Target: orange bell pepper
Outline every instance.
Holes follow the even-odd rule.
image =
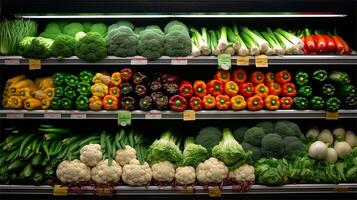
[[[267,72],[265,75],[264,81],[265,85],[269,85],[270,83],[274,83],[275,76],[274,73],[270,72]]]
[[[232,76],[232,80],[236,83],[238,84],[246,82],[247,78],[246,71],[242,69],[237,69],[233,71]]]
[[[111,77],[111,85],[115,86],[119,86],[121,84],[122,80],[120,72],[116,72],[112,74]]]
[[[103,106],[105,110],[117,110],[119,107],[119,103],[118,98],[112,95],[106,95],[103,99]]]
[[[234,110],[242,110],[246,108],[246,102],[243,96],[241,95],[237,95],[233,97],[232,97],[230,101],[231,101],[231,108]]]
[[[279,109],[280,105],[279,97],[275,95],[269,95],[264,99],[265,107],[269,110],[275,110]]]
[[[218,95],[216,98],[216,105],[217,109],[222,110],[226,110],[230,108],[230,103],[231,105],[230,99],[228,95]]]
[[[224,90],[224,94],[228,95],[230,97],[236,96],[238,94],[239,90],[239,88],[237,84],[233,81],[227,81],[229,82],[225,83]]]
[[[216,107],[216,102],[215,97],[209,94],[203,97],[203,105],[205,109],[212,109]]]
[[[207,87],[208,93],[214,96],[222,95],[224,91],[224,83],[222,81],[216,80],[211,80],[207,83]]]
[[[263,98],[267,97],[269,94],[269,90],[267,86],[266,86],[262,83],[257,85],[256,84],[255,90],[255,94]]]
[[[281,92],[282,94],[282,89],[280,85],[277,83],[271,83],[268,85],[269,91],[269,93],[272,95],[280,96]]]
[[[248,98],[247,102],[247,106],[249,110],[256,111],[254,110],[259,110],[263,109],[264,103],[263,99],[261,99],[263,98],[257,95],[255,95],[253,96],[249,98]]]
[[[252,84],[257,85],[263,83],[264,83],[264,79],[265,77],[263,72],[259,71],[254,71],[256,72],[253,72],[250,76],[249,82],[254,83]]]
[[[201,80],[196,80],[193,85],[193,88],[195,96],[197,96],[201,98],[202,98],[207,95],[207,87],[205,82]]]
[[[118,98],[120,97],[120,89],[117,87],[111,87],[109,90],[109,95],[112,95]]]
[[[230,82],[230,75],[229,71],[225,70],[218,70],[215,74],[213,79],[218,80],[224,83],[228,82],[229,80]]]
[[[89,108],[94,111],[98,111],[102,109],[103,103],[101,98],[97,96],[92,96],[89,100]]]

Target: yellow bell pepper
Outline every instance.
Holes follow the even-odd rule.
[[[231,98],[231,108],[234,110],[242,110],[246,108],[246,102],[243,96],[241,95],[237,95]]]
[[[32,80],[28,79],[23,79],[25,80],[22,80],[11,85],[9,89],[10,91],[10,95],[13,96],[18,96],[19,94],[19,90],[22,88],[26,88],[24,87],[31,88],[36,88],[36,87]]]
[[[28,110],[38,109],[41,108],[42,104],[43,103],[39,100],[34,98],[31,98],[27,99],[24,103],[24,108]]]
[[[224,93],[230,97],[232,97],[238,94],[239,88],[237,84],[233,81],[229,81],[225,83],[224,89]]]
[[[21,98],[20,96],[11,96],[10,98],[9,96],[7,103],[7,107],[11,109],[18,109],[23,108],[24,104],[24,102]]]
[[[31,98],[31,93],[34,91],[33,88],[26,88],[28,87],[19,89],[20,96],[22,100],[27,100],[25,99]]]
[[[52,79],[52,77],[42,77],[44,78],[39,78],[34,81],[35,84],[37,88],[43,90],[47,88],[52,88],[54,87]]]
[[[46,93],[42,90],[35,90],[37,91],[33,91],[31,94],[32,97],[39,100],[42,100],[46,98]]]
[[[108,86],[102,83],[97,83],[91,86],[91,92],[93,96],[101,97],[102,98],[108,94],[108,90],[109,90]]]
[[[41,101],[42,105],[41,106],[42,109],[48,109],[50,107],[51,101],[50,99],[44,99],[42,100]]]
[[[101,73],[96,73],[92,80],[93,83],[102,83],[106,85],[109,85],[111,82],[111,77],[109,75],[105,75]]]
[[[25,79],[26,78],[25,75],[21,74],[21,75],[16,76],[7,80],[5,87],[9,87],[8,88],[12,85],[20,81]]]
[[[44,90],[45,94],[46,94],[46,98],[49,99],[53,99],[54,97],[55,91],[54,90],[56,89],[52,88],[48,88]]]

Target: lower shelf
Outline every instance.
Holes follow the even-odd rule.
[[[271,187],[273,186],[253,185],[248,192],[237,192],[232,190],[233,186],[224,186],[221,192],[222,195],[243,194],[278,194],[317,193],[357,193],[357,182],[352,184],[292,184],[281,186]],[[174,187],[168,186],[130,187],[128,186],[115,186],[112,195],[136,195],[134,196],[146,195],[208,195],[212,196],[213,191],[217,187],[211,187],[207,188],[200,186],[195,186],[193,191],[191,186],[186,188],[179,186]],[[54,187],[46,185],[41,186],[21,185],[0,185],[0,194],[20,194],[43,195],[54,195]],[[69,189],[67,193],[62,190],[61,189],[62,195],[91,195],[95,194],[105,196],[103,195],[110,195],[106,192],[102,190],[97,190],[93,187],[89,186],[82,186],[80,194],[73,189]]]

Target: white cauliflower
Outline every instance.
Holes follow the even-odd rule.
[[[98,162],[96,166],[92,168],[91,173],[92,180],[100,184],[116,183],[119,181],[122,174],[122,169],[120,165],[115,161],[113,159],[111,167],[108,164],[108,159],[107,159],[99,162]]]
[[[182,185],[187,185],[191,184],[195,182],[196,178],[195,168],[191,166],[187,166],[183,167],[179,167],[176,169],[175,178],[177,184]]]
[[[213,157],[212,157],[197,166],[196,171],[197,180],[202,183],[204,184],[213,183],[219,183],[221,182],[227,177],[228,173],[228,169],[224,164],[224,163]]]
[[[136,150],[130,146],[129,145],[125,145],[125,147],[126,148],[117,150],[115,160],[122,166],[123,166],[130,163],[129,162],[133,159],[136,159]]]
[[[91,177],[91,175],[90,168],[79,160],[77,159],[76,159],[71,161],[67,160],[61,162],[58,166],[56,171],[56,175],[59,180],[63,183],[77,184],[78,183],[90,181]]]
[[[248,182],[254,182],[255,180],[255,170],[253,166],[246,164],[245,164],[241,166],[240,167],[229,172],[229,178],[235,179],[238,183],[241,182],[245,181]]]
[[[153,174],[153,179],[160,182],[172,182],[175,176],[175,170],[174,166],[171,162],[167,161],[164,161],[156,163],[151,167]]]
[[[87,165],[91,167],[94,167],[98,162],[102,160],[102,158],[101,145],[97,144],[90,144],[83,146],[80,151],[80,160]]]
[[[152,171],[148,163],[145,162],[145,163],[141,165],[139,161],[135,159],[133,159],[128,164],[123,166],[122,180],[127,184],[131,186],[141,186],[146,185],[151,182],[152,176]]]

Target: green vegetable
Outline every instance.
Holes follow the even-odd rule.
[[[262,140],[265,135],[264,129],[259,127],[253,127],[249,129],[245,132],[244,138],[244,142],[248,143],[255,146],[260,146]]]
[[[313,72],[313,80],[319,83],[322,83],[326,81],[328,77],[327,71],[325,70],[317,70]]]
[[[242,146],[245,152],[251,151],[252,153],[252,157],[253,161],[256,161],[263,157],[263,156],[261,152],[261,148],[259,147],[257,147],[245,142],[244,143],[243,141]]]
[[[308,107],[308,100],[304,97],[295,97],[294,101],[295,107],[299,110],[306,110]]]
[[[259,127],[263,129],[265,133],[270,133],[274,132],[274,125],[272,121],[261,121],[263,122],[259,122],[254,126]]]
[[[52,76],[53,80],[53,84],[57,87],[62,85],[66,82],[65,81],[66,74],[59,72],[57,73],[56,73]]]
[[[191,166],[195,167],[200,163],[207,159],[209,155],[209,154],[206,148],[205,148],[201,145],[195,144],[195,141],[193,137],[187,137],[184,143],[184,148],[183,155],[182,166]]]
[[[321,93],[325,96],[331,96],[335,95],[336,88],[332,84],[326,83],[324,84],[323,85],[321,91]]]
[[[104,38],[106,36],[107,32],[107,26],[103,23],[96,23],[92,25],[89,31],[86,32],[94,32],[98,33]]]
[[[281,185],[285,184],[288,180],[288,171],[289,165],[287,161],[288,160],[283,159],[269,158],[262,158],[257,161],[255,165],[256,176],[257,176],[256,180],[259,184],[274,185]]]
[[[275,133],[270,133],[263,137],[261,144],[261,150],[264,156],[265,155],[267,157],[275,157],[279,158],[283,156],[284,155],[285,143],[281,136]]]
[[[55,91],[55,95],[54,96],[58,98],[62,97],[64,94],[64,87],[60,86],[59,86],[57,87],[56,87],[54,91]]]
[[[75,99],[77,96],[75,88],[70,86],[66,86],[64,89],[64,96],[67,98],[71,99]]]
[[[108,32],[109,32],[115,29],[120,27],[121,26],[125,26],[133,30],[134,28],[134,26],[131,22],[127,21],[120,21],[116,22],[116,23],[109,26],[108,28]]]
[[[85,96],[81,95],[76,99],[75,106],[76,104],[76,109],[81,110],[88,110],[88,106],[89,102],[88,98]]]
[[[331,97],[327,99],[326,102],[326,110],[332,112],[337,112],[341,107],[341,101],[336,97]]]
[[[284,120],[279,120],[274,123],[274,133],[276,133],[280,135],[282,137],[290,136],[294,136],[299,138],[302,134],[302,133],[299,127],[296,123],[290,121]]]
[[[344,101],[344,107],[347,108],[357,108],[357,96],[355,95],[351,95],[347,97],[346,97]]]
[[[16,160],[14,161],[8,165],[8,170],[11,171],[16,171],[14,172],[21,170],[26,164],[27,163],[21,160]]]
[[[51,45],[50,49],[52,56],[54,56],[60,58],[69,57],[74,55],[74,51],[76,42],[74,38],[74,37],[67,35],[60,35],[56,37],[55,36],[53,44]]]
[[[34,185],[39,185],[43,183],[44,177],[43,173],[36,171],[33,176],[32,178]]]
[[[63,31],[63,33],[73,37],[79,32],[83,32],[84,30],[83,26],[82,24],[77,22],[72,22],[74,23],[70,23],[64,26]]]
[[[241,127],[237,128],[233,131],[233,135],[236,140],[240,143],[242,143],[244,140],[245,132],[250,128],[243,126],[245,127]]]
[[[338,90],[337,94],[341,96],[347,96],[356,94],[356,90],[354,85],[349,84],[347,85],[343,85],[337,88]]]
[[[222,136],[222,132],[218,128],[214,127],[206,127],[201,129],[195,139],[196,143],[201,145],[207,149],[210,152],[211,149],[221,141]]]
[[[311,86],[305,85],[307,86],[302,86],[302,87],[298,89],[298,93],[296,93],[300,96],[308,98],[312,96],[313,90]]]
[[[306,149],[304,145],[299,138],[298,138],[294,136],[288,136],[283,139],[285,143],[284,157],[285,156],[290,157],[294,157],[299,156],[304,154]]]
[[[90,62],[94,62],[104,58],[107,56],[107,49],[104,38],[98,33],[93,32],[89,32],[86,34],[82,34],[83,36],[79,37],[76,44],[75,51],[75,55],[82,59]],[[76,34],[76,38],[78,38],[77,36]],[[109,38],[109,33],[108,36]]]
[[[92,22],[84,22],[82,23],[83,27],[83,32],[88,33],[86,32],[90,32],[92,26]]]
[[[85,82],[79,82],[77,85],[77,93],[80,95],[87,96],[87,97],[91,94],[90,87],[91,89],[91,85],[89,83]]]
[[[71,110],[73,107],[73,101],[71,99],[67,98],[62,98],[61,101],[61,108],[65,110]]]
[[[141,56],[145,57],[149,60],[155,60],[159,58],[163,55],[165,51],[164,47],[165,39],[164,33],[159,29],[146,28],[146,30],[141,31],[139,36],[138,47],[138,52]]]
[[[191,40],[187,27],[182,23],[177,21],[173,21],[168,23],[165,27],[165,45],[164,43],[165,50],[165,54],[172,57],[187,56],[191,54]]]
[[[29,177],[33,174],[34,170],[33,172],[33,165],[32,167],[31,163],[28,163],[23,170],[24,177],[28,178]]]
[[[315,160],[311,159],[306,156],[302,156],[304,157],[296,157],[289,165],[289,179],[295,182],[304,183],[311,183],[315,181],[316,179],[317,174],[315,172]]]
[[[61,98],[57,97],[54,97],[51,102],[50,108],[54,110],[60,110],[62,105]]]
[[[31,164],[31,165],[35,166],[39,166],[41,164],[41,160],[42,158],[41,154],[36,154],[36,155],[32,157]]]
[[[85,82],[90,84],[92,81],[93,76],[94,76],[92,72],[84,70],[83,72],[82,70],[79,74],[79,78],[81,82]]]
[[[40,37],[25,37],[20,41],[19,45],[18,54],[22,56],[27,58],[31,58],[42,59],[48,58],[51,56],[51,52],[50,48],[54,41],[54,40],[46,38]]]
[[[338,71],[332,71],[334,72],[330,73],[328,78],[333,82],[338,84],[341,85],[345,85],[350,83],[351,82],[349,77],[347,73]]]
[[[182,30],[187,32],[189,31],[185,24],[181,22],[176,20],[173,20],[169,22],[164,28],[164,33],[167,34],[171,31],[174,30]]]
[[[297,72],[295,75],[295,83],[300,86],[301,86],[305,85],[309,83],[309,77],[308,73],[300,71],[301,72]]]
[[[39,36],[42,37],[52,39],[54,40],[57,36],[61,35],[62,33],[60,26],[56,23],[52,22],[52,23],[47,24],[44,30]]]
[[[65,77],[65,82],[67,85],[75,88],[77,85],[79,81],[78,77],[74,75],[68,75],[66,76]]]
[[[128,26],[121,26],[119,27],[114,29],[108,32],[108,34],[106,38],[106,44],[108,48],[108,54],[120,57],[128,57],[137,55],[138,36],[134,33],[132,29],[127,27]]]
[[[319,110],[324,109],[325,103],[323,98],[319,96],[313,96],[310,101],[311,108],[314,110]]]

